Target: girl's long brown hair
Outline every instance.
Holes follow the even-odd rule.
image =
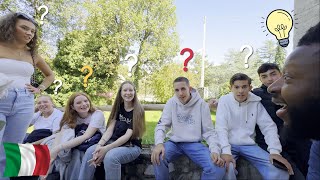
[[[143,135],[146,129],[145,126],[145,113],[143,108],[139,101],[136,93],[136,89],[133,83],[129,81],[126,81],[122,83],[117,93],[116,98],[111,111],[110,115],[108,119],[107,128],[113,119],[114,120],[115,120],[117,115],[118,114],[120,110],[120,106],[124,101],[121,95],[122,88],[124,84],[129,84],[133,86],[134,88],[134,97],[132,101],[133,103],[133,118],[132,122],[133,128],[133,133],[131,138],[134,139],[141,138]]]
[[[15,31],[16,23],[18,19],[27,20],[31,22],[33,22],[30,20],[25,18],[18,13],[10,13],[0,18],[0,42],[5,42],[7,43],[12,41],[15,39],[14,34],[15,36]],[[37,31],[37,26],[35,23],[36,27],[36,30],[33,38],[27,45],[27,46],[30,50],[32,56],[34,56],[36,54],[37,50],[37,42],[38,38]]]
[[[74,99],[78,96],[82,96],[81,95],[85,96],[88,100],[90,104],[90,106],[89,113],[92,114],[96,110],[92,105],[91,99],[90,99],[88,95],[82,92],[77,92],[73,94],[72,94],[68,100],[66,105],[63,117],[60,123],[60,130],[65,125],[69,126],[69,127],[74,129],[76,126],[78,114],[72,107],[74,103]]]

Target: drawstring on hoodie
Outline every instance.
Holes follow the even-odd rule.
[[[246,124],[248,121],[248,115],[247,117],[248,111],[248,106],[246,104],[245,108],[246,106],[246,114],[245,112],[246,118],[245,117],[246,121],[245,119]],[[244,103],[248,104],[247,103],[247,100],[242,103]],[[241,104],[239,101],[239,106],[240,108]]]
[[[246,105],[246,124],[248,121],[248,115],[247,117],[248,113],[248,105]]]

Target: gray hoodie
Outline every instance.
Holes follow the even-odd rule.
[[[199,142],[205,139],[209,147],[211,153],[214,152],[220,154],[220,149],[218,145],[218,138],[211,119],[209,107],[207,103],[201,98],[197,91],[193,89],[191,92],[191,99],[186,105],[182,104],[176,96],[169,99],[164,108],[161,118],[158,123],[155,129],[155,143],[156,145],[164,142],[165,137],[168,137],[171,141],[176,142]],[[166,133],[170,128],[170,131],[166,134]]]

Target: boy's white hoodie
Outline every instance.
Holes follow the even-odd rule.
[[[204,138],[209,146],[209,148],[211,153],[216,152],[214,153],[220,154],[220,149],[218,145],[218,138],[211,119],[209,106],[200,96],[197,91],[193,89],[191,92],[191,99],[186,105],[182,104],[176,96],[169,99],[164,108],[161,118],[158,123],[155,129],[155,145],[163,143],[166,136],[172,141],[175,142],[199,142]],[[167,135],[166,132],[171,128]]]
[[[222,154],[231,154],[231,148],[230,144],[237,145],[255,145],[255,127],[257,123],[261,131],[265,137],[265,140],[268,146],[268,151],[272,154],[279,154],[282,150],[276,125],[271,118],[263,106],[260,101],[262,99],[250,92],[246,101],[241,103],[235,100],[233,93],[232,92],[228,94],[223,96],[219,100],[219,104],[217,109],[216,118],[216,129],[218,134],[222,152]]]

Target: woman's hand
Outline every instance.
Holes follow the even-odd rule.
[[[51,149],[53,150],[50,150],[50,162],[52,163],[56,158],[60,150],[60,148],[58,148],[62,145],[58,146],[55,147]]]
[[[26,89],[30,92],[34,94],[40,94],[41,93],[41,89],[39,88],[34,87],[31,85],[30,84],[26,84]]]
[[[96,149],[93,153],[93,158],[87,162],[91,163],[90,164],[90,165],[94,165],[96,168],[96,166],[100,166],[100,165],[104,158],[106,154],[109,150],[111,150],[110,146],[109,145],[103,146],[98,145]]]

